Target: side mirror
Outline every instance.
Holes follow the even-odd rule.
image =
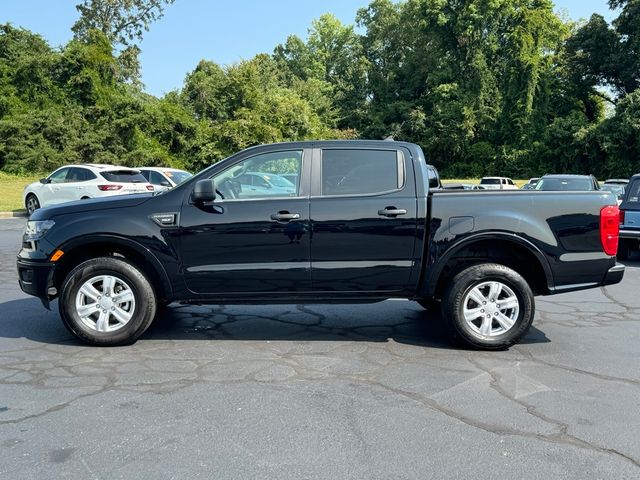
[[[46,178],[42,178],[38,181],[42,184],[49,184],[51,182],[48,178],[44,177]]]
[[[202,203],[211,202],[215,200],[216,196],[215,185],[213,179],[206,179],[204,180],[200,180],[196,182],[192,195],[192,199],[194,203]]]
[[[160,183],[160,186],[167,187],[171,187],[171,183],[170,182],[165,180]]]

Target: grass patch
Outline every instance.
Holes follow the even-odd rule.
[[[26,185],[36,181],[45,175],[40,174],[36,174],[25,176],[12,175],[0,172],[0,211],[13,211],[24,210],[25,208],[22,202],[22,193]]]

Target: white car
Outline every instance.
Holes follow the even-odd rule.
[[[154,192],[154,187],[148,183],[139,170],[111,165],[83,164],[81,165],[70,165],[59,168],[47,177],[26,186],[23,192],[23,202],[29,214],[33,213],[38,208],[75,200],[138,193]]]
[[[182,170],[169,168],[144,167],[139,169],[141,173],[154,187],[156,191],[161,191],[168,190],[185,180],[193,176],[191,173]]]
[[[488,190],[501,189],[506,190],[504,189],[515,190],[519,188],[514,184],[512,179],[505,177],[483,177],[480,182],[480,186],[481,186]]]

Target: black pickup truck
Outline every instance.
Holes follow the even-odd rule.
[[[46,308],[56,296],[63,323],[80,339],[93,345],[115,345],[133,342],[148,328],[159,308],[171,302],[203,304],[332,303],[374,302],[392,298],[413,299],[426,308],[439,308],[454,333],[472,347],[500,350],[516,342],[528,329],[534,317],[534,295],[545,295],[612,284],[621,281],[625,267],[616,264],[619,213],[614,196],[603,192],[442,191],[436,170],[427,164],[420,148],[414,144],[389,141],[324,141],[275,144],[249,148],[214,165],[167,192],[79,201],[37,210],[29,219],[17,261],[20,286],[25,292],[39,297]]]

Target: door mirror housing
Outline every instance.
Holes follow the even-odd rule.
[[[43,178],[42,178],[38,181],[42,184],[47,184],[51,183],[50,179],[49,179],[45,177]]]
[[[161,186],[166,187],[171,187],[171,183],[170,182],[165,180],[160,183]]]
[[[215,200],[216,196],[215,184],[213,179],[206,179],[204,180],[200,180],[196,182],[192,195],[192,199],[194,203],[202,203],[211,202]]]

